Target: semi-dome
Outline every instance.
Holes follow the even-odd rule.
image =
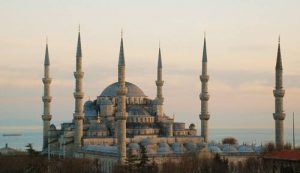
[[[146,97],[146,95],[144,93],[139,87],[132,83],[128,82],[125,83],[125,84],[128,89],[127,97]],[[104,89],[100,96],[105,97],[113,97],[117,96],[118,84],[118,82],[115,82]]]

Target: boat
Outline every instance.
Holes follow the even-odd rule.
[[[16,133],[5,133],[7,134],[3,134],[3,136],[22,136],[22,134]]]

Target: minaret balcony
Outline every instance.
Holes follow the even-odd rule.
[[[42,98],[43,102],[51,102],[52,98],[51,96],[43,96]]]
[[[77,79],[83,78],[84,74],[84,72],[74,72],[74,77]]]
[[[278,113],[273,113],[273,116],[274,120],[284,120],[286,115],[284,112],[280,112]]]
[[[273,90],[273,93],[275,97],[283,97],[285,93],[285,90],[281,89],[277,89]]]
[[[128,91],[127,87],[123,86],[124,87],[120,86],[117,91],[117,95],[120,96],[127,95]]]
[[[128,114],[127,112],[116,112],[116,120],[127,120]]]
[[[52,115],[42,115],[42,120],[45,121],[50,121],[52,119]]]
[[[164,97],[160,96],[159,98],[158,96],[159,102],[160,103],[158,104],[163,105],[164,99]]]
[[[83,113],[83,112],[79,113],[74,113],[73,116],[74,120],[82,120],[84,116]]]
[[[199,116],[200,120],[209,120],[210,118],[210,114],[208,113],[201,113]]]
[[[208,82],[209,78],[209,76],[207,75],[201,75],[200,78],[201,82]]]
[[[163,86],[164,82],[165,81],[160,80],[156,80],[156,85],[159,86]]]
[[[208,101],[210,97],[211,96],[207,93],[201,93],[199,96],[200,100],[203,101]]]
[[[51,78],[43,78],[42,80],[44,84],[50,84],[52,80]]]
[[[75,99],[83,99],[84,95],[84,93],[82,92],[74,92],[73,94]]]

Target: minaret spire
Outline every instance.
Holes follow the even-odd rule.
[[[284,126],[283,122],[285,118],[285,114],[283,108],[283,99],[285,92],[285,91],[283,88],[283,74],[282,61],[280,45],[280,38],[279,36],[277,55],[277,57],[275,69],[276,73],[275,74],[275,90],[273,90],[273,92],[275,99],[275,112],[273,115],[273,117],[275,121],[275,132],[276,148],[278,149],[282,149],[284,145]]]
[[[157,78],[156,82],[157,90],[156,101],[154,106],[156,107],[155,110],[157,121],[161,121],[160,120],[163,115],[163,104],[164,100],[163,93],[162,89],[164,82],[162,79],[162,61],[161,52],[160,41],[159,44],[158,58],[157,69]],[[170,133],[169,135],[171,135]]]
[[[117,91],[117,110],[116,114],[117,128],[117,138],[119,158],[119,163],[124,164],[126,160],[126,122],[128,114],[126,111],[126,98],[128,90],[125,84],[125,60],[123,44],[123,32],[121,32],[121,39],[119,56],[118,69],[118,83],[119,87]]]
[[[280,37],[279,35],[278,43],[277,58],[276,65],[276,69],[282,69],[282,63],[281,54],[280,41]]]
[[[42,98],[44,104],[43,109],[43,113],[42,117],[43,123],[43,150],[46,151],[46,149],[48,146],[48,132],[50,128],[50,123],[52,116],[50,110],[52,97],[50,95],[50,85],[52,80],[50,76],[50,64],[48,46],[48,42],[46,42],[46,46],[44,64],[44,78],[42,79],[44,86],[44,94]]]
[[[81,141],[83,134],[83,119],[84,115],[83,110],[83,99],[84,95],[82,85],[82,81],[84,74],[84,73],[82,70],[82,56],[81,43],[80,30],[79,28],[77,45],[76,58],[76,71],[74,72],[74,76],[76,80],[76,85],[74,94],[75,102],[75,111],[73,115],[73,121],[75,124],[75,128],[74,141],[75,147],[79,148],[80,146],[81,148]]]
[[[201,112],[199,116],[201,121],[201,135],[204,139],[205,142],[208,142],[208,121],[210,117],[210,115],[208,111],[208,102],[209,98],[208,89],[207,82],[208,84],[209,77],[207,74],[207,59],[206,40],[206,36],[204,36],[203,54],[202,57],[202,73],[200,77],[200,78],[202,85],[201,90],[201,94],[199,95],[201,102]]]
[[[120,47],[119,58],[118,65],[121,66],[125,66],[125,58],[124,54],[123,41],[123,29],[121,32],[121,38]]]
[[[204,36],[204,44],[203,49],[202,62],[208,63],[207,62],[207,57],[206,44],[206,36]]]
[[[157,78],[156,82],[157,90],[157,96],[156,96],[159,101],[161,105],[163,105],[164,99],[162,89],[162,85],[163,87],[164,81],[162,79],[162,62],[161,51],[160,42],[159,44],[158,60],[157,71]]]

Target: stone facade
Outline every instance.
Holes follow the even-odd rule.
[[[161,50],[159,47],[156,85],[157,93],[155,99],[148,98],[138,86],[125,80],[125,59],[123,43],[123,37],[121,41],[118,68],[118,81],[108,86],[93,100],[90,99],[83,104],[83,100],[84,96],[82,84],[83,75],[82,66],[81,37],[79,32],[78,37],[76,60],[76,70],[74,74],[76,81],[76,85],[74,94],[75,102],[75,111],[73,115],[73,121],[66,123],[62,123],[59,129],[50,124],[51,117],[50,110],[51,97],[50,94],[50,65],[48,49],[48,43],[46,47],[45,64],[45,71],[43,80],[44,86],[44,94],[43,98],[44,106],[44,114],[41,116],[44,122],[43,145],[43,152],[52,154],[72,157],[97,158],[104,166],[104,172],[111,172],[113,165],[117,163],[125,164],[128,153],[132,155],[139,155],[142,146],[146,148],[148,155],[155,160],[156,163],[161,163],[168,159],[175,160],[188,152],[202,152],[204,147],[213,153],[248,153],[258,152],[257,147],[243,146],[212,145],[208,144],[208,121],[210,117],[208,110],[208,102],[209,98],[207,85],[209,78],[207,71],[207,63],[206,40],[204,37],[204,42],[202,62],[202,72],[200,79],[202,84],[200,97],[201,103],[201,112],[199,116],[201,121],[201,136],[197,136],[197,131],[194,124],[190,124],[188,128],[184,122],[175,122],[174,116],[172,118],[165,113],[163,107],[164,100],[162,87],[164,83],[162,76],[162,63]],[[276,145],[278,148],[283,146],[283,121],[285,117],[283,106],[283,100],[284,92],[282,84],[282,63],[279,43],[278,50],[276,68],[276,84],[274,92],[275,100],[275,112],[274,114],[276,134]]]
[[[148,153],[157,158],[168,155],[174,155],[179,156],[187,152],[194,151],[200,148],[204,144],[202,136],[197,136],[197,131],[195,125],[191,123],[188,128],[184,123],[174,121],[174,117],[172,118],[164,113],[163,108],[164,99],[163,97],[162,62],[161,51],[159,47],[156,84],[157,90],[157,95],[155,99],[149,99],[138,86],[125,80],[125,59],[123,43],[123,37],[121,39],[118,68],[118,81],[108,86],[97,96],[95,100],[89,100],[82,104],[84,95],[82,84],[83,75],[82,66],[81,37],[79,32],[78,37],[76,59],[76,70],[74,74],[76,81],[76,85],[74,94],[75,102],[75,111],[72,122],[62,123],[59,130],[53,125],[47,125],[43,125],[49,133],[49,142],[46,142],[45,149],[45,153],[49,151],[52,154],[73,157],[97,158],[105,162],[107,173],[111,169],[113,164],[118,163],[124,164],[129,152],[139,153],[141,145],[146,147]],[[44,95],[48,95],[48,90]]]

